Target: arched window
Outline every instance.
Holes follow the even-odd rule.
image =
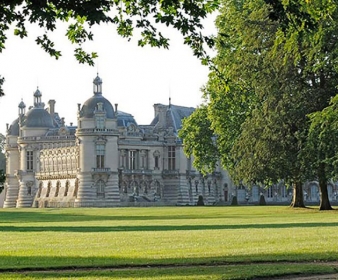
[[[154,169],[157,170],[159,169],[159,163],[160,153],[157,149],[153,154],[154,158]]]
[[[60,181],[58,181],[56,187],[55,196],[56,198],[59,194],[60,186],[61,185]]]
[[[43,185],[42,181],[39,185],[38,193],[37,194],[37,198],[40,198],[41,196]]]
[[[51,188],[51,182],[49,182],[47,188],[46,198],[47,197],[49,197]]]
[[[68,195],[69,187],[69,181],[67,181],[66,184],[65,189],[64,196],[67,196]]]
[[[78,182],[78,178],[75,182],[75,184],[73,196],[76,198],[78,194],[78,187],[79,183]]]

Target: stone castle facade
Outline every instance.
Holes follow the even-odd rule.
[[[230,200],[232,184],[226,172],[220,168],[208,176],[202,176],[192,167],[192,160],[184,155],[181,139],[176,136],[182,124],[182,120],[193,112],[194,108],[172,105],[154,104],[154,118],[150,125],[138,125],[131,114],[119,111],[116,103],[114,107],[102,94],[102,80],[97,76],[93,82],[93,96],[77,107],[77,125],[66,125],[55,109],[55,100],[49,100],[47,109],[42,101],[42,94],[38,88],[34,94],[34,105],[27,110],[23,101],[19,105],[19,116],[7,129],[5,151],[7,160],[4,207],[102,207],[164,205],[195,205],[202,194],[206,206]]]
[[[5,148],[6,162],[6,181],[0,197],[0,206],[4,195],[3,207],[106,207],[129,206],[196,205],[199,196],[203,196],[203,200],[206,205],[230,203],[234,195],[241,204],[257,203],[262,194],[268,203],[289,203],[293,192],[282,183],[266,188],[254,186],[250,189],[244,186],[234,186],[228,176],[227,172],[220,168],[207,176],[202,176],[192,167],[193,160],[184,156],[182,143],[177,134],[182,125],[182,120],[193,112],[194,108],[172,105],[154,104],[154,120],[148,125],[138,125],[132,115],[118,110],[117,103],[114,107],[102,94],[102,80],[97,76],[93,82],[93,96],[77,107],[77,125],[67,125],[55,110],[56,100],[49,100],[47,109],[42,101],[42,94],[38,88],[34,94],[34,105],[27,110],[22,100],[19,106],[18,117],[11,125],[7,125],[7,131]],[[318,203],[320,198],[318,182],[305,182],[304,187],[304,203]],[[338,183],[329,183],[328,188],[330,202],[338,202]]]

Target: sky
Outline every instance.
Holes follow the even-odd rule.
[[[207,82],[209,70],[192,54],[192,50],[187,46],[183,44],[183,38],[177,31],[166,28],[161,31],[170,38],[170,50],[147,47],[137,47],[137,38],[133,38],[130,42],[116,34],[115,27],[102,25],[93,29],[94,41],[84,44],[85,50],[97,52],[99,56],[94,67],[77,63],[73,53],[74,47],[64,35],[66,31],[66,25],[59,23],[57,31],[51,32],[51,37],[55,42],[56,48],[62,52],[62,56],[58,61],[51,57],[35,43],[35,38],[43,34],[43,30],[33,26],[28,27],[28,38],[21,39],[13,35],[13,30],[7,33],[6,49],[0,54],[0,75],[5,78],[4,86],[5,96],[0,97],[0,133],[6,134],[6,123],[10,124],[18,117],[18,105],[22,99],[26,105],[26,110],[33,105],[33,95],[38,86],[42,94],[42,100],[48,108],[48,100],[52,99],[56,100],[55,109],[59,116],[65,118],[66,125],[77,123],[77,103],[82,104],[93,95],[93,88],[92,83],[98,72],[103,82],[102,87],[103,95],[113,104],[118,103],[118,110],[132,114],[138,124],[150,124],[154,116],[153,104],[157,103],[168,104],[170,96],[172,104],[191,107],[197,107],[202,101],[201,87]],[[206,34],[215,34],[214,17],[210,17],[204,23]]]

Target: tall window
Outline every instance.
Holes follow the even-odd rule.
[[[97,161],[97,168],[104,168],[104,161],[105,149],[105,145],[103,144],[98,144],[96,145]]]
[[[105,117],[103,116],[96,116],[96,128],[99,129],[104,129],[105,127]]]
[[[157,149],[153,154],[154,158],[154,169],[159,169],[159,163],[160,153]]]
[[[27,171],[33,171],[33,151],[27,151],[26,155],[27,159]]]
[[[159,158],[157,155],[155,158],[155,169],[159,169]]]
[[[97,197],[100,198],[104,198],[105,196],[105,183],[101,180],[100,179],[97,183]]]
[[[64,196],[67,196],[68,195],[69,187],[69,181],[67,181],[66,184],[65,189]]]
[[[274,197],[273,196],[273,187],[272,186],[268,188],[267,191],[267,196],[270,198]]]
[[[51,183],[49,182],[47,186],[46,198],[47,197],[49,197],[51,189]]]
[[[56,187],[55,193],[55,197],[58,197],[61,183],[58,181]]]
[[[134,150],[130,151],[129,152],[129,169],[134,170],[136,169],[136,151],[132,151]]]
[[[120,150],[120,165],[118,165],[122,168],[127,168],[126,163],[126,157],[127,153],[126,155],[126,150]]]
[[[168,146],[168,170],[174,170],[176,169],[175,162],[175,146]]]

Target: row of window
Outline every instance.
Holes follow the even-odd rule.
[[[149,168],[148,163],[148,156],[147,151],[131,150],[121,150],[120,153],[120,162],[119,166],[123,168],[126,168],[131,170],[140,169],[147,169]],[[166,169],[171,170],[175,170],[176,168],[176,147],[174,146],[168,146],[167,159],[167,164],[168,164]],[[157,150],[153,155],[154,157],[154,169],[159,169],[160,167],[160,154]]]
[[[144,150],[141,154],[139,150],[126,150],[120,153],[120,166],[131,170],[140,169],[148,169],[147,153]],[[53,160],[53,158],[43,158],[41,161],[41,165],[40,167],[42,172],[59,171],[73,170],[77,168],[77,161],[75,157],[60,157]],[[96,168],[105,168],[105,144],[96,144]],[[168,146],[167,163],[168,163],[167,170],[176,170],[176,146]],[[26,167],[27,171],[33,171],[33,151],[27,151],[26,158]],[[154,168],[159,170],[159,162],[160,154],[155,152],[154,157]]]
[[[69,182],[66,183],[65,188],[63,194],[59,193],[60,191],[61,186],[59,182],[58,182],[56,186],[55,192],[53,196],[53,197],[68,196],[69,189],[70,185]],[[45,196],[46,197],[50,197],[52,188],[51,183],[48,183],[47,190]],[[37,198],[40,198],[42,193],[43,187],[43,186],[44,185],[40,184],[37,196]],[[75,198],[77,195],[78,188],[78,184],[76,182],[73,195]]]
[[[72,170],[77,168],[77,160],[75,156],[71,157],[68,157],[64,156],[63,157],[53,158],[49,157],[41,158],[41,162],[40,169],[42,172],[63,171]],[[34,168],[33,151],[27,151],[26,154],[26,170],[29,171],[33,171]]]

